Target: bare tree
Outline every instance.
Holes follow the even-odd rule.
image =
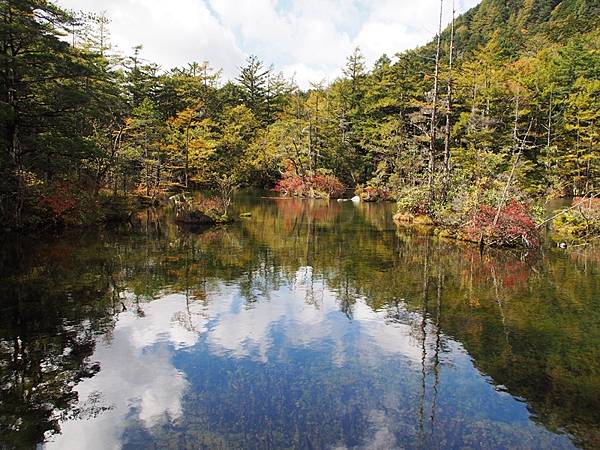
[[[443,0],[440,0],[440,9],[435,61],[434,80],[433,97],[432,102],[430,140],[428,167],[428,186],[430,202],[432,204],[435,197],[433,180],[435,167],[436,139],[436,125],[438,102],[439,74],[439,63],[440,59],[441,37],[442,17],[443,9]]]
[[[444,166],[443,189],[443,196],[446,197],[448,189],[450,166],[450,155],[451,123],[452,103],[453,73],[454,40],[455,26],[455,9],[454,0],[452,1],[452,15],[451,30],[449,48],[448,85],[447,83],[447,100],[446,119],[445,130],[444,153],[444,158],[443,162]]]

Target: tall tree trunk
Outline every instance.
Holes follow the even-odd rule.
[[[451,128],[452,97],[453,79],[453,64],[454,42],[454,31],[455,13],[454,0],[452,6],[452,15],[451,30],[449,52],[449,71],[447,91],[447,105],[445,130],[444,153],[444,167],[443,190],[443,196],[446,200],[448,190],[450,167],[450,150]]]
[[[443,14],[443,0],[440,0],[440,10],[435,62],[434,79],[434,83],[431,118],[430,143],[429,151],[428,172],[428,185],[430,204],[432,204],[435,198],[434,185],[434,177],[436,150],[436,125],[438,102],[439,72],[439,65],[441,42],[442,12]]]
[[[144,132],[146,133],[145,140],[144,152],[145,162],[145,168],[146,188],[146,194],[149,198],[150,194],[150,177],[149,156],[148,147],[147,130]]]
[[[7,30],[2,37],[2,55],[6,61],[4,65],[3,78],[4,87],[1,100],[8,105],[8,112],[4,127],[5,146],[7,161],[12,167],[8,169],[8,176],[14,184],[14,198],[11,206],[14,224],[19,229],[22,225],[22,212],[24,200],[23,172],[24,168],[22,155],[19,140],[19,133],[20,113],[18,109],[21,79],[18,70],[17,58],[19,51],[19,47],[11,30],[14,23],[18,21],[18,12],[14,13],[10,2],[7,8],[4,25],[7,25]]]
[[[184,180],[184,184],[186,189],[188,188],[189,178],[189,154],[190,130],[192,122],[192,116],[190,116],[189,122],[188,122],[186,130],[185,151],[185,155]]]
[[[512,153],[512,159],[514,159],[508,179],[498,204],[493,222],[494,228],[497,224],[503,207],[511,185],[515,170],[521,155],[521,148],[518,141],[518,132],[519,110],[519,102],[520,98],[518,93],[515,98],[515,109],[513,125],[513,139],[515,143],[515,147]]]
[[[315,165],[316,168],[319,163],[320,159],[320,151],[321,141],[320,137],[319,108],[319,94],[317,93],[316,101],[315,120],[315,125],[316,144]]]
[[[553,96],[551,92],[551,94],[549,104],[548,116],[547,125],[547,145],[548,149],[550,148],[552,140],[552,116],[553,100]]]
[[[533,125],[533,119],[530,120],[528,128],[523,138],[519,140],[518,133],[519,111],[520,98],[518,93],[515,99],[515,112],[513,130],[513,138],[515,143],[515,147],[512,153],[512,158],[514,159],[508,179],[499,201],[493,223],[494,228],[499,220],[502,209],[506,202],[510,187],[512,183],[517,165],[518,165],[520,158],[526,145],[529,134]]]

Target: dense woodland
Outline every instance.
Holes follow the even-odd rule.
[[[368,200],[396,199],[400,211],[426,214],[449,225],[463,223],[476,207],[498,211],[523,204],[534,217],[534,205],[550,197],[598,195],[600,189],[600,4],[595,0],[487,0],[455,20],[426,46],[391,56],[383,55],[372,67],[367,67],[359,49],[349,56],[342,76],[330,84],[316,83],[304,91],[257,57],[249,57],[235,80],[225,80],[209,62],[192,62],[188,66],[168,70],[144,59],[141,45],[125,56],[112,50],[109,17],[63,10],[45,0],[3,0],[0,4],[0,115],[2,150],[0,157],[0,214],[4,228],[26,228],[48,223],[84,223],[107,219],[105,208],[136,195],[153,199],[165,192],[250,186],[274,188],[288,195],[335,197],[345,190],[355,191]],[[451,8],[450,2],[440,2],[443,8]]]

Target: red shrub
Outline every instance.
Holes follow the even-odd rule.
[[[393,201],[393,195],[388,189],[369,186],[363,188],[358,190],[357,193],[363,201],[367,202],[388,201]]]
[[[478,241],[483,237],[484,241],[489,245],[502,246],[514,246],[535,247],[539,247],[539,238],[535,223],[525,205],[513,199],[509,202],[501,209],[496,224],[493,224],[497,213],[497,209],[484,205],[480,205],[478,209],[473,214],[471,219],[463,229],[467,239],[474,241]]]
[[[310,197],[321,197],[336,198],[341,196],[345,191],[345,187],[336,177],[329,175],[322,175],[308,176],[303,178],[297,175],[290,175],[286,174],[276,185],[273,190],[287,196]]]
[[[335,177],[330,175],[316,175],[309,180],[315,190],[326,193],[329,197],[333,198],[340,197],[345,192],[345,188],[343,184]]]
[[[273,190],[287,196],[304,196],[305,183],[303,181],[299,176],[285,176],[280,180],[278,181]]]
[[[64,215],[77,207],[78,201],[73,192],[66,183],[59,183],[52,187],[50,191],[41,195],[39,199],[39,204],[44,207],[49,209],[55,219],[60,219],[64,217]]]

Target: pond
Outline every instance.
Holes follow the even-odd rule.
[[[537,253],[485,250],[397,229],[391,220],[392,205],[238,197],[234,208],[253,215],[228,226],[194,230],[180,229],[162,211],[141,214],[136,225],[107,230],[79,230],[43,238],[3,236],[0,259],[0,448],[97,449],[128,448],[334,448],[600,448],[600,250],[584,247],[568,251],[548,247]]]

